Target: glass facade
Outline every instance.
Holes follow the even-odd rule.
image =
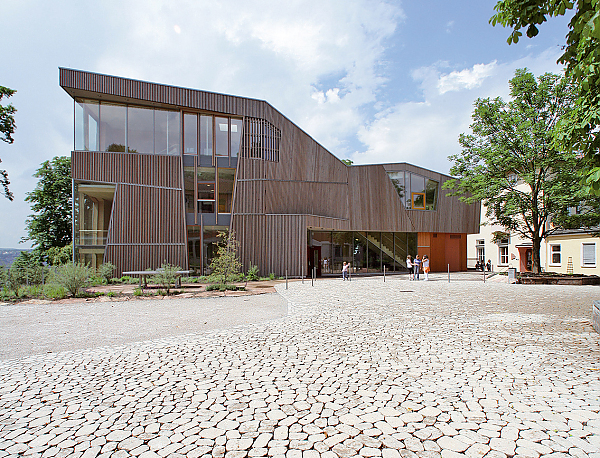
[[[218,205],[218,213],[231,213],[232,205],[235,176],[235,169],[219,168],[218,171],[219,178],[218,185],[218,192],[219,196]]]
[[[403,204],[406,208],[416,210],[436,210],[437,206],[437,200],[439,183],[436,181],[411,172],[403,171],[389,171],[387,173],[395,188]]]
[[[350,263],[352,273],[378,273],[383,271],[384,265],[387,272],[406,272],[406,257],[408,253],[414,257],[417,253],[417,233],[395,232],[370,232],[356,231],[352,232],[322,231],[316,231],[308,230],[308,241],[309,247],[321,247],[321,270],[323,274],[339,273],[344,262]]]
[[[198,138],[198,117],[196,114],[192,114],[186,113],[184,116],[184,154],[197,154]]]

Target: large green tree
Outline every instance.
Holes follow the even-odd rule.
[[[585,191],[600,195],[600,139],[598,135],[600,128],[600,0],[503,0],[498,2],[494,8],[497,12],[489,21],[494,25],[498,23],[513,29],[507,43],[517,43],[522,34],[521,29],[525,29],[527,37],[532,38],[539,33],[538,26],[551,17],[561,16],[573,11],[573,16],[570,22],[563,53],[558,62],[566,65],[566,76],[577,86],[578,96],[572,112],[565,120],[562,132],[557,133],[557,139],[565,146],[574,151],[585,152],[587,160],[581,172]]]
[[[27,237],[23,238],[23,242],[29,240],[34,242],[34,248],[44,260],[51,248],[58,248],[67,246],[72,240],[72,229],[71,206],[72,199],[71,162],[69,157],[55,157],[44,162],[34,175],[38,180],[36,187],[33,191],[27,194],[26,201],[31,203],[31,207],[35,214],[30,215],[26,222]]]
[[[16,109],[11,103],[5,106],[0,104],[0,139],[5,142],[11,144],[15,141],[12,136],[16,128],[14,116]],[[8,186],[9,186],[10,182],[8,178],[8,174],[6,170],[0,168],[0,183],[3,188],[5,197],[12,201],[14,197]],[[1,102],[3,97],[9,98],[17,91],[0,85],[0,100]]]
[[[446,182],[444,186],[466,203],[482,202],[485,206],[490,223],[503,226],[507,232],[519,234],[532,241],[533,271],[540,272],[540,249],[542,240],[559,228],[571,228],[598,224],[599,218],[598,206],[600,199],[581,193],[581,187],[574,175],[581,161],[577,154],[570,151],[564,152],[557,149],[554,138],[561,119],[569,113],[576,97],[575,90],[567,79],[553,74],[545,74],[537,79],[525,69],[519,69],[509,83],[511,100],[506,102],[500,98],[476,100],[473,115],[472,134],[461,134],[459,140],[463,152],[449,157],[454,163],[450,171],[455,178]]]

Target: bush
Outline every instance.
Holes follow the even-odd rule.
[[[210,266],[211,273],[209,277],[209,282],[221,285],[226,285],[235,281],[239,281],[241,272],[241,263],[237,255],[238,243],[235,239],[234,233],[219,232],[217,236],[219,240],[217,251],[217,255],[212,260]]]
[[[161,266],[157,271],[158,273],[152,277],[152,281],[158,284],[163,287],[166,291],[166,295],[170,295],[169,294],[171,287],[176,285],[178,276],[177,272],[182,270],[180,266],[176,266],[165,262]]]
[[[269,272],[269,280],[274,280],[275,278],[275,274],[271,272],[270,274]]]
[[[73,243],[71,242],[70,244],[63,247],[53,247],[49,248],[46,252],[47,256],[48,264],[55,266],[66,264],[72,261],[73,257]]]
[[[116,296],[116,293],[114,291],[110,291],[106,293],[107,298],[108,297],[112,297],[111,298]]]
[[[78,294],[83,287],[85,287],[89,280],[90,276],[90,268],[84,264],[79,262],[77,263],[69,263],[58,267],[54,277],[54,282],[63,287],[74,297]]]
[[[246,280],[249,281],[255,281],[259,280],[259,271],[258,266],[254,265],[251,264],[250,267],[247,272],[246,276]]]
[[[137,297],[142,296],[143,293],[141,288],[139,287],[138,287],[134,289],[133,294],[133,295]]]
[[[245,288],[229,284],[221,285],[223,284],[210,284],[206,286],[206,291],[211,291],[215,290],[222,291],[231,290],[229,291],[245,290]]]
[[[54,283],[49,283],[44,286],[43,293],[46,298],[54,300],[57,300],[65,298],[67,293],[66,289],[62,286],[58,285]]]
[[[116,267],[111,263],[109,262],[105,262],[107,263],[103,263],[97,270],[97,273],[99,277],[103,280],[103,282],[107,284],[111,283],[112,276],[114,271]]]

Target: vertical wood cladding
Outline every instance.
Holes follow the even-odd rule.
[[[72,175],[75,180],[116,184],[115,194],[104,259],[114,264],[117,268],[117,276],[124,270],[142,270],[159,267],[164,261],[182,266],[187,266],[187,258],[185,222],[181,184],[181,158],[177,156],[164,156],[127,153],[89,152],[76,151],[72,153]]]

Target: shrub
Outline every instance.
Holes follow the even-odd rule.
[[[275,278],[275,274],[271,272],[270,274],[269,272],[269,280],[274,280]]]
[[[229,233],[225,232],[219,232],[217,236],[219,240],[217,251],[217,255],[212,259],[210,266],[211,273],[209,277],[209,282],[221,285],[231,284],[231,282],[239,280],[241,271],[241,263],[237,255],[237,251],[239,243],[235,240],[235,236],[233,232]]]
[[[152,281],[158,284],[163,287],[166,291],[166,295],[170,295],[169,294],[171,287],[176,285],[178,276],[177,272],[181,270],[181,266],[176,266],[165,262],[161,266],[157,271],[158,273],[152,277]]]
[[[47,256],[48,264],[55,266],[66,264],[72,261],[73,257],[73,243],[71,242],[70,244],[63,247],[53,247],[49,248],[46,252]]]
[[[246,276],[246,280],[249,281],[255,281],[259,280],[259,271],[258,266],[254,265],[251,264],[250,267],[247,272]]]
[[[206,286],[206,291],[211,291],[215,290],[224,291],[228,290],[232,291],[241,290],[245,290],[245,288],[229,284],[221,285],[223,284],[210,284]]]
[[[133,294],[133,295],[137,297],[142,296],[143,293],[141,288],[139,287],[138,287],[134,289]]]
[[[112,297],[111,298],[116,296],[116,293],[114,291],[110,291],[106,293],[107,298],[108,297]]]
[[[58,267],[56,271],[54,281],[59,285],[64,287],[74,298],[79,292],[87,283],[90,277],[90,268],[84,264],[79,262],[77,263],[69,263]]]
[[[114,271],[116,267],[111,263],[109,262],[105,262],[97,269],[97,273],[100,278],[107,284],[111,283],[112,276]]]
[[[67,293],[66,289],[62,286],[58,285],[54,283],[49,283],[44,286],[43,293],[46,298],[54,300],[57,300],[65,298]]]

